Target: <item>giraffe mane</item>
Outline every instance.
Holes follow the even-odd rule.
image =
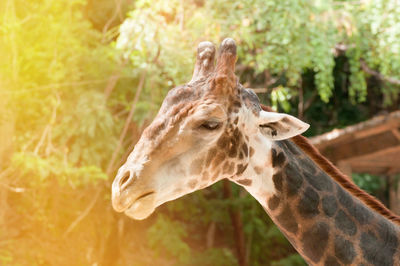
[[[359,199],[369,207],[376,212],[380,214],[393,222],[398,225],[400,225],[400,217],[396,215],[378,200],[354,184],[352,180],[348,176],[344,174],[336,167],[325,157],[321,154],[315,146],[311,144],[307,138],[301,135],[291,138],[292,143],[293,142],[302,150],[320,167],[340,185],[350,193]],[[261,105],[262,109],[269,112],[275,112],[272,108],[267,106]]]

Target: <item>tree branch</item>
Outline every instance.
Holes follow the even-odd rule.
[[[131,107],[129,114],[125,122],[125,124],[123,130],[121,134],[116,148],[113,153],[109,164],[106,171],[107,175],[110,175],[116,158],[121,148],[124,139],[131,121],[138,101],[142,90],[144,86],[144,83],[146,74],[146,70],[143,70],[139,83],[138,88],[133,101]]]
[[[112,92],[120,78],[121,78],[122,69],[126,66],[128,60],[124,59],[123,59],[121,64],[120,64],[118,69],[108,78],[108,81],[106,86],[104,90],[105,98],[108,99],[108,98]]]
[[[34,154],[37,155],[46,138],[51,138],[51,135],[52,125],[54,125],[56,119],[57,113],[57,109],[60,104],[60,98],[58,94],[56,94],[56,99],[57,99],[56,103],[53,107],[53,109],[51,117],[49,122],[46,126],[39,141],[34,150]],[[49,139],[49,144],[51,144],[51,139]]]
[[[300,76],[298,88],[299,90],[299,95],[298,112],[298,117],[299,119],[303,119],[304,113],[304,93],[303,88],[302,79]]]
[[[236,245],[237,254],[238,260],[240,266],[246,266],[249,264],[246,260],[246,250],[245,239],[241,217],[241,213],[240,210],[236,210],[231,206],[229,206],[229,212],[231,220],[234,230],[234,234]],[[232,189],[230,181],[224,178],[223,183],[223,190],[224,198],[229,199],[233,198],[232,197]]]
[[[95,205],[96,202],[99,197],[101,190],[102,189],[97,189],[97,191],[95,195],[92,199],[92,200],[83,212],[73,221],[65,232],[64,231],[63,238],[64,238],[82,221],[89,213]]]
[[[363,60],[361,58],[360,63],[361,69],[365,72],[376,77],[381,80],[388,82],[395,85],[400,85],[400,80],[397,79],[392,77],[388,77],[383,75],[377,71],[373,70],[372,69],[368,67],[367,63]]]
[[[207,230],[206,237],[206,246],[208,250],[214,246],[215,234],[216,228],[216,224],[213,220],[209,225]]]
[[[117,16],[121,14],[121,0],[115,0],[115,7],[116,5],[115,11],[111,17],[108,20],[104,26],[102,31],[103,35],[103,37],[102,41],[104,41],[104,37],[105,35],[112,23],[117,17]]]
[[[304,103],[303,111],[305,112],[311,105],[317,96],[318,94],[317,90],[314,90],[312,93],[311,97]]]

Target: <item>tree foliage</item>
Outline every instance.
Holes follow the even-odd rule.
[[[110,206],[110,185],[116,171],[136,142],[141,131],[155,115],[168,90],[191,79],[197,42],[208,40],[218,43],[228,35],[238,42],[237,74],[246,87],[266,89],[266,93],[259,93],[262,102],[283,111],[297,115],[311,124],[310,135],[358,122],[379,112],[399,109],[400,59],[400,8],[396,0],[344,1],[274,1],[140,0],[136,1],[34,0],[5,0],[0,2],[0,185],[0,264],[11,265],[80,265],[97,264],[112,265],[237,265],[234,232],[228,208],[241,211],[249,265],[304,265],[304,261],[300,258],[254,199],[237,186],[233,187],[234,199],[224,198],[221,183],[161,207],[147,221],[137,222],[115,213]],[[376,179],[361,175],[354,179],[371,192],[379,190]],[[127,134],[121,135],[125,127]]]

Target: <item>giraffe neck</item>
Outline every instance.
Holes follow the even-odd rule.
[[[272,163],[272,173],[260,173],[260,169],[253,165],[254,171],[252,181],[256,186],[247,187],[248,191],[258,200],[272,219],[300,254],[312,265],[340,265],[345,264],[400,265],[400,228],[382,216],[373,211],[363,203],[355,196],[351,194],[324,172],[295,145],[290,141],[280,141],[272,143],[271,154],[264,158],[268,165]],[[271,182],[274,189],[271,191]]]

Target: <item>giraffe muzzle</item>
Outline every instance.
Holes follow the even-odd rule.
[[[125,214],[135,219],[143,219],[149,216],[153,212],[155,208],[154,204],[156,193],[154,189],[145,182],[146,178],[140,178],[136,175],[135,171],[125,169],[118,173],[113,183],[112,188],[112,205],[115,211],[120,212],[125,212]]]
[[[133,171],[128,170],[128,171],[123,172],[118,174],[114,181],[113,180],[112,189],[112,204],[114,209],[119,212],[122,212],[129,208],[133,203],[133,199],[127,192],[128,189],[129,191],[129,187],[133,186],[137,178]]]

